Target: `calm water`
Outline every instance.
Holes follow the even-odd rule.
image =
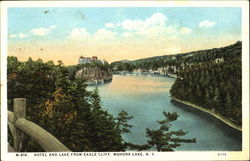
[[[134,118],[128,122],[134,126],[131,130],[132,132],[123,136],[125,140],[133,143],[142,144],[146,143],[147,139],[145,132],[146,128],[154,129],[159,127],[155,120],[161,120],[164,118],[162,113],[163,111],[170,112],[177,112],[180,116],[177,121],[173,122],[172,127],[173,130],[182,129],[189,132],[184,138],[196,138],[197,143],[185,143],[180,147],[175,150],[184,151],[234,151],[241,150],[241,133],[229,127],[213,117],[209,115],[189,107],[183,105],[171,103],[171,100],[169,91],[175,79],[166,77],[151,75],[133,74],[135,75],[114,75],[112,82],[98,86],[99,91],[102,101],[102,107],[107,110],[113,115],[116,116],[122,110],[127,111],[129,115],[135,116]],[[88,88],[92,89],[95,87],[90,87]]]

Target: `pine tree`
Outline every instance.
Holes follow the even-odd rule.
[[[229,95],[229,91],[226,95],[225,100],[225,105],[226,115],[227,117],[231,117],[232,107],[233,106],[230,94]]]
[[[120,111],[122,112],[118,113],[118,117],[116,119],[115,117],[116,123],[116,128],[119,129],[120,132],[123,133],[129,133],[131,132],[130,129],[131,128],[134,126],[127,123],[128,121],[129,120],[133,118],[133,116],[128,116],[128,113],[125,111]]]
[[[160,121],[157,121],[160,126],[160,128],[156,130],[151,130],[147,128],[146,131],[147,137],[149,137],[148,144],[150,148],[153,147],[154,147],[158,150],[156,151],[172,151],[177,147],[182,145],[179,143],[195,143],[196,141],[196,139],[186,139],[180,138],[183,136],[187,134],[188,133],[182,130],[182,129],[175,131],[170,131],[171,126],[171,122],[175,121],[180,116],[176,114],[178,113],[167,113],[164,111],[163,113],[165,117],[165,119]]]

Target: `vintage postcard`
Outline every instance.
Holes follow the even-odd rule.
[[[249,1],[93,1],[80,1],[8,2],[1,2],[1,157],[3,161],[16,160],[249,160],[249,6]]]

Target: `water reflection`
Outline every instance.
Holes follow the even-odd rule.
[[[102,100],[102,107],[109,111],[112,115],[116,116],[122,110],[126,111],[135,118],[129,121],[129,123],[135,126],[131,129],[132,133],[123,136],[125,140],[133,143],[142,144],[146,143],[147,140],[145,132],[146,127],[151,129],[158,128],[156,121],[163,119],[162,111],[171,112],[177,112],[180,116],[177,121],[173,122],[172,130],[181,129],[189,132],[186,136],[186,138],[197,138],[197,143],[184,144],[176,150],[193,150],[197,151],[206,150],[241,150],[241,139],[235,131],[229,128],[216,119],[206,114],[188,109],[179,105],[172,104],[169,95],[169,90],[176,79],[151,75],[144,75],[114,75],[112,82],[98,86],[100,95]],[[91,91],[94,87],[88,87]]]
[[[122,75],[115,75],[113,81],[112,79],[112,83],[107,85],[110,91],[111,90],[114,92],[130,93],[132,92],[134,94],[150,93],[163,92],[169,90],[170,87],[172,83],[163,81],[161,79],[157,79],[157,76],[154,80],[154,77],[147,75],[141,75],[141,77],[139,77],[135,75],[128,75],[130,76]]]

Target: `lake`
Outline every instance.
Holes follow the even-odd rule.
[[[184,143],[179,147],[174,150],[179,151],[241,151],[241,132],[233,129],[219,120],[205,113],[191,107],[176,103],[175,104],[171,103],[170,90],[175,80],[174,78],[160,76],[148,74],[128,74],[126,75],[114,75],[113,80],[109,83],[101,85],[98,85],[99,92],[102,102],[102,107],[105,109],[115,117],[122,110],[127,111],[129,115],[135,117],[128,122],[135,127],[131,128],[131,133],[122,135],[126,141],[133,143],[142,144],[147,143],[147,139],[145,131],[146,128],[155,129],[159,127],[156,121],[164,119],[163,111],[170,112],[176,112],[180,116],[177,121],[173,121],[171,129],[174,130],[182,129],[189,132],[183,137],[188,138],[196,138],[197,143]],[[87,88],[91,90],[96,87],[92,86]]]

